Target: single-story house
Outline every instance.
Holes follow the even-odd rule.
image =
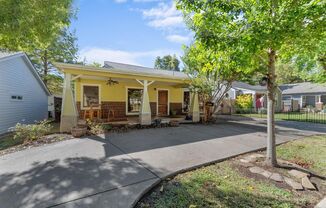
[[[294,100],[298,101],[300,109],[309,106],[321,108],[325,103],[326,105],[326,84],[322,84],[307,82],[302,82],[304,83],[286,84],[280,85],[279,87],[282,91],[282,99],[283,101]]]
[[[69,131],[72,127],[76,125],[78,119],[84,119],[88,117],[90,111],[95,112],[96,117],[110,121],[118,120],[130,117],[139,117],[139,123],[143,125],[151,124],[153,117],[161,117],[178,114],[182,114],[189,104],[193,121],[199,121],[199,103],[197,94],[191,95],[187,89],[188,76],[182,72],[163,70],[106,61],[103,67],[98,67],[72,64],[56,63],[54,65],[64,73],[64,87],[62,99],[61,120],[60,128],[62,132]],[[72,89],[72,82],[74,87]]]
[[[235,100],[238,95],[247,94],[251,94],[253,99],[253,110],[256,111],[260,108],[266,108],[267,106],[267,86],[253,85],[238,81],[234,81],[232,84],[231,88],[228,92],[228,98]],[[282,107],[281,100],[281,92],[279,88],[278,89],[277,87],[275,99],[276,97],[276,104],[275,111],[277,112],[281,111]]]
[[[7,132],[9,128],[14,127],[18,123],[32,123],[36,121],[42,120],[47,118],[48,110],[48,97],[50,94],[47,88],[42,81],[31,62],[25,53],[21,52],[10,53],[6,52],[0,52],[0,74],[1,72],[0,81],[0,134]]]

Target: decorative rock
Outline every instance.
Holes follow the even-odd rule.
[[[298,190],[303,190],[303,186],[299,183],[290,178],[286,177],[284,177],[284,181],[293,189]]]
[[[271,172],[264,170],[266,171],[264,171],[261,173],[260,174],[267,178],[268,178],[273,174]]]
[[[240,165],[247,168],[255,166],[251,163],[247,162],[240,162],[239,165]]]
[[[294,169],[291,170],[287,172],[289,173],[289,174],[297,178],[297,179],[301,179],[308,176],[308,174]]]
[[[240,159],[240,162],[245,163],[249,163],[250,161],[246,159]]]
[[[253,154],[251,154],[250,157],[257,158],[264,158],[265,156],[261,154],[255,153]]]
[[[285,160],[279,159],[277,159],[277,161],[279,164],[283,164],[289,166],[297,167],[298,168],[302,168],[302,167],[296,164]]]
[[[266,170],[263,169],[259,167],[255,166],[250,168],[249,169],[249,170],[251,173],[260,174]]]
[[[306,176],[302,178],[301,181],[303,187],[309,190],[316,190],[315,186],[312,184],[307,176]]]
[[[317,208],[326,208],[326,197],[325,197],[314,207]]]
[[[246,156],[248,157],[246,157],[242,159],[243,161],[252,162],[256,162],[257,159],[254,157]]]
[[[272,173],[272,176],[271,174],[270,179],[275,181],[278,182],[283,182],[283,178],[280,174],[276,173]]]

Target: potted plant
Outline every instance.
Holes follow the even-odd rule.
[[[71,130],[71,133],[73,137],[79,138],[85,135],[87,131],[87,128],[83,127],[75,126],[77,127],[73,127]]]

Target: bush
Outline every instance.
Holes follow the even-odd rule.
[[[24,142],[24,143],[36,140],[40,138],[45,135],[49,134],[52,128],[52,127],[47,120],[45,120],[35,124],[25,124],[17,123],[13,130],[14,132],[14,139],[17,139],[25,141]]]
[[[236,108],[241,110],[242,111],[248,111],[250,112],[253,106],[253,99],[251,94],[245,94],[237,96],[235,104]]]
[[[112,127],[110,125],[106,124],[101,124],[90,121],[92,120],[87,119],[87,125],[90,133],[95,135],[100,134],[102,134],[107,131],[111,129]]]

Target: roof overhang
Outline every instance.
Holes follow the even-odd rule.
[[[107,69],[103,69],[102,67],[98,67],[82,65],[75,64],[59,63],[54,63],[55,66],[61,71],[65,73],[69,73],[78,76],[78,75],[85,76],[94,76],[110,78],[134,79],[141,79],[153,81],[171,82],[178,83],[188,83],[190,79],[186,78],[182,78],[178,77],[168,76],[153,74],[142,73],[121,71],[116,70],[114,71]]]

